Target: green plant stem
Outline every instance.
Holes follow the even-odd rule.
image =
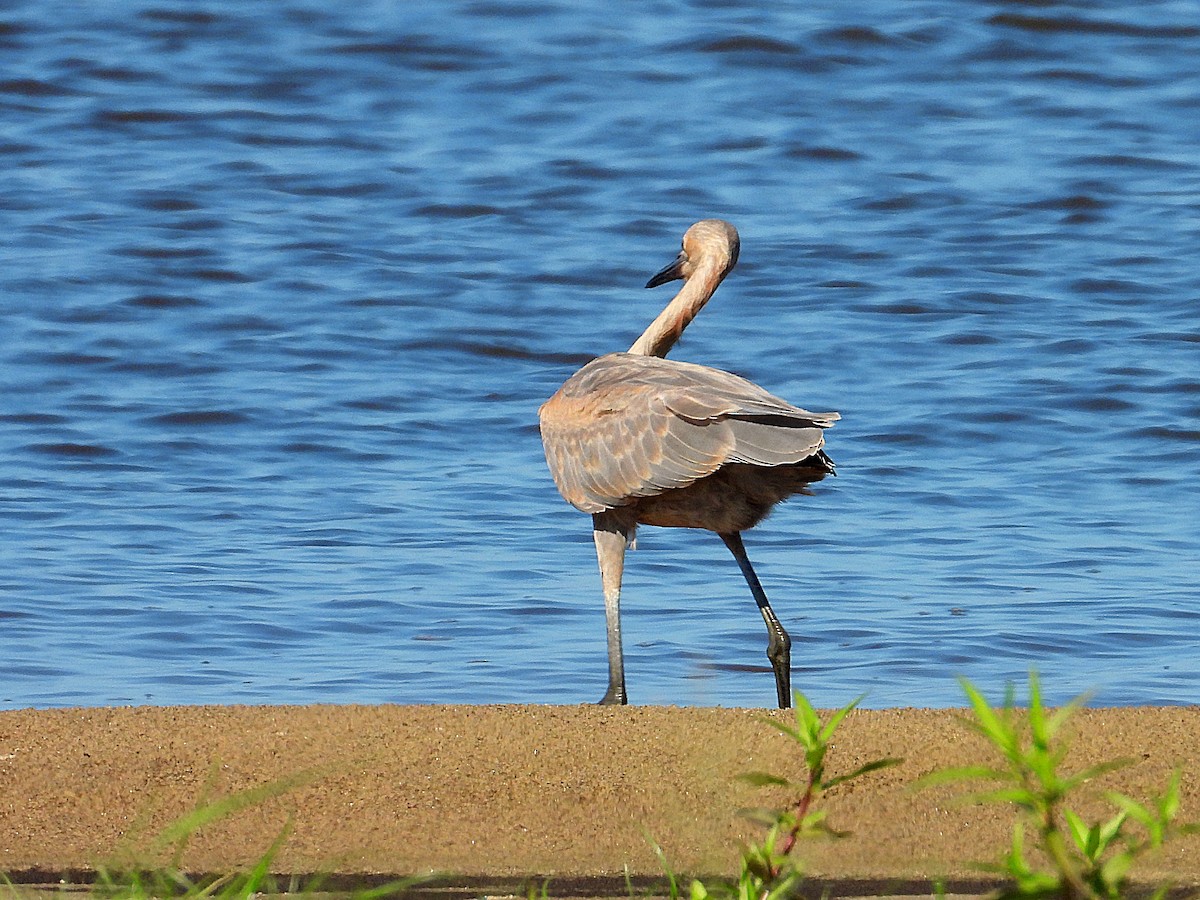
[[[796,821],[787,833],[781,851],[781,855],[787,856],[791,853],[797,842],[809,809],[816,793],[817,781],[817,773],[810,771],[805,790],[797,802],[796,813]],[[777,877],[782,867],[774,867],[772,876]]]
[[[1068,848],[1062,832],[1055,820],[1054,809],[1052,803],[1045,810],[1042,828],[1042,838],[1043,846],[1065,880],[1067,900],[1096,900],[1097,895],[1084,881]]]
[[[1060,824],[1059,807],[1063,798],[1059,790],[1054,786],[1047,784],[1044,778],[1036,776],[1027,771],[1022,774],[1022,780],[1030,795],[1042,798],[1039,804],[1041,816],[1039,826],[1043,848],[1063,878],[1066,900],[1098,900],[1099,896],[1086,882],[1080,870],[1079,862],[1071,852]]]

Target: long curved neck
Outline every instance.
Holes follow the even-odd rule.
[[[677,294],[634,343],[628,353],[639,355],[665,357],[687,327],[715,292],[727,272],[720,265],[708,265],[695,270]]]

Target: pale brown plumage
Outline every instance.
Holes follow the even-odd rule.
[[[637,505],[638,501],[690,486],[730,464],[745,464],[761,468],[764,479],[779,471],[771,468],[798,464],[811,459],[823,445],[822,429],[831,425],[838,414],[816,414],[797,408],[736,375],[699,365],[617,352],[594,360],[570,378],[541,411],[541,430],[550,470],[562,495],[581,511],[592,513]],[[743,530],[755,523],[717,528],[703,517],[686,526],[718,531]],[[819,458],[804,468],[829,471]]]
[[[679,257],[649,281],[647,288],[681,277],[685,286],[628,351],[599,357],[575,373],[538,411],[548,466],[562,495],[582,512],[591,512],[605,593],[609,643],[610,683],[603,702],[626,703],[618,605],[624,553],[639,524],[710,529],[718,533],[734,553],[766,621],[770,638],[768,653],[775,671],[780,706],[790,705],[790,639],[773,612],[742,548],[740,532],[757,524],[774,505],[834,471],[832,462],[823,451],[823,430],[839,418],[837,413],[812,413],[784,401],[743,378],[720,370],[662,358],[736,263],[740,241],[733,226],[720,220],[703,220],[687,231]]]

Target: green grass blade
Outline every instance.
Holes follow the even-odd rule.
[[[155,853],[189,837],[204,826],[283,794],[299,786],[310,783],[319,776],[317,770],[309,770],[292,776],[244,790],[206,803],[189,813],[177,819],[162,830],[151,845],[151,853]]]
[[[657,842],[648,839],[652,849],[664,873],[668,877],[669,891],[669,897],[673,900],[679,897],[679,891],[677,879],[674,871],[669,862],[663,849]],[[697,882],[693,882],[692,888],[694,892]]]

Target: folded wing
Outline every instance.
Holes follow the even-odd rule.
[[[841,417],[836,413],[814,413],[794,406],[736,375],[707,367],[655,357],[618,353],[600,357],[578,371],[539,411],[541,433],[549,468],[562,495],[581,511],[596,513],[694,483],[730,462],[770,467],[798,463],[817,453],[824,444],[822,430]]]

